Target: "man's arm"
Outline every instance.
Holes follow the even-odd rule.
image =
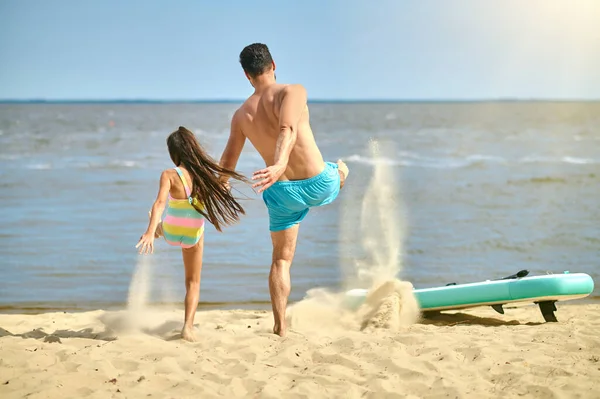
[[[286,87],[282,90],[280,102],[279,125],[279,133],[274,156],[274,163],[286,169],[289,158],[289,155],[296,141],[299,122],[307,104],[307,93],[304,87],[299,84],[294,84]]]
[[[279,131],[274,157],[274,164],[266,168],[254,172],[253,176],[253,180],[263,179],[252,186],[253,188],[260,187],[257,193],[261,193],[275,183],[285,171],[287,167],[291,151],[295,144],[298,131],[298,124],[307,104],[307,94],[305,89],[302,85],[296,84],[285,87],[280,94]]]
[[[231,122],[229,139],[220,159],[219,165],[224,168],[234,170],[236,166],[244,146],[246,138],[241,130],[239,118],[239,109],[232,118]],[[223,174],[220,178],[221,182],[225,183],[229,180],[229,176]]]

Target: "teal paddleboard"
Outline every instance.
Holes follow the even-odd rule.
[[[574,273],[552,274],[527,277],[528,271],[524,270],[516,274],[502,279],[471,283],[459,284],[454,283],[441,287],[422,289],[415,289],[414,293],[422,311],[426,313],[438,311],[470,308],[484,306],[490,306],[499,313],[504,313],[503,304],[538,304],[546,321],[557,321],[553,311],[556,311],[555,302],[584,298],[590,295],[594,289],[594,282],[589,275],[582,273]],[[350,307],[356,309],[361,305],[368,294],[368,290],[356,289],[346,292],[346,304]]]

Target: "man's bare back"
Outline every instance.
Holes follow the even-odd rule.
[[[262,157],[267,167],[275,164],[275,154],[280,131],[280,119],[282,99],[286,95],[295,90],[305,90],[299,85],[274,84],[266,89],[261,93],[256,93],[249,97],[242,106],[238,109],[233,118],[235,124],[239,126],[242,133],[253,145]],[[305,106],[298,122],[295,143],[290,152],[287,167],[278,180],[300,180],[310,178],[322,172],[325,166],[323,158],[315,140],[310,124],[308,106]]]
[[[253,180],[257,180],[253,187],[258,188],[267,207],[273,248],[269,287],[274,318],[274,333],[284,337],[286,329],[285,311],[291,288],[290,273],[300,224],[311,208],[327,205],[336,199],[348,175],[348,168],[340,159],[337,163],[325,162],[317,145],[310,125],[306,91],[302,85],[296,84],[285,85],[276,83],[275,74],[275,64],[266,45],[255,43],[245,48],[240,55],[240,62],[255,91],[235,113],[232,119],[229,139],[220,161],[221,166],[234,170],[247,138],[251,142],[264,160],[266,167],[253,173]],[[223,182],[228,180],[224,175]]]

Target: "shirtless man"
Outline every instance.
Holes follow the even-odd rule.
[[[263,158],[266,168],[254,172],[252,180],[260,180],[252,186],[261,193],[268,210],[273,249],[269,283],[269,287],[274,318],[274,333],[284,337],[286,333],[285,313],[291,288],[290,277],[290,268],[293,260],[300,223],[311,208],[328,204],[336,199],[349,173],[347,166],[340,160],[335,163],[325,162],[316,143],[310,126],[306,90],[299,84],[276,84],[275,65],[266,44],[255,43],[244,48],[240,54],[240,64],[255,91],[235,113],[232,119],[229,139],[220,161],[221,166],[234,169],[247,138]],[[221,180],[226,183],[227,177]]]

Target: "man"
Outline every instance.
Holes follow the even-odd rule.
[[[310,126],[306,91],[301,84],[276,84],[275,66],[268,48],[265,44],[255,43],[244,48],[240,54],[240,64],[255,91],[235,113],[232,119],[229,139],[220,161],[221,166],[234,169],[247,138],[263,158],[266,168],[254,172],[252,180],[260,180],[253,185],[262,195],[268,210],[273,249],[271,269],[269,277],[269,287],[274,318],[274,333],[284,337],[286,333],[285,313],[291,288],[290,269],[295,251],[299,225],[311,207],[326,205],[335,200],[349,173],[347,166],[339,159],[337,163],[325,162],[316,143]],[[221,180],[227,183],[227,176]]]

